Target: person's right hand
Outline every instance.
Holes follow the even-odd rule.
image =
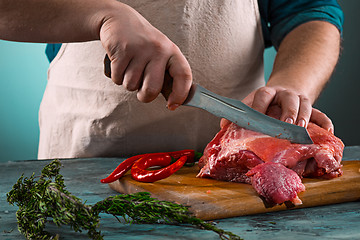
[[[123,85],[128,91],[138,91],[137,98],[142,102],[149,102],[155,99],[161,91],[163,84],[165,71],[167,70],[173,79],[173,83],[172,92],[169,97],[168,102],[168,108],[173,110],[185,100],[189,92],[192,82],[192,73],[188,62],[177,46],[162,33],[157,29],[151,25],[148,21],[132,8],[117,1],[114,5],[114,10],[109,12],[103,20],[100,29],[100,39],[111,61],[111,77],[113,82],[119,85]]]

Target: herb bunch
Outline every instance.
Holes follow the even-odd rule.
[[[204,221],[193,216],[187,207],[182,205],[166,201],[160,201],[151,197],[149,193],[143,192],[132,194],[111,196],[93,205],[88,205],[84,203],[78,198],[66,190],[63,177],[60,173],[61,164],[59,160],[55,160],[44,167],[39,177],[32,176],[28,178],[22,175],[15,184],[12,189],[7,195],[7,201],[12,205],[16,204],[19,208],[16,214],[19,231],[28,239],[55,239],[59,236],[54,236],[44,230],[46,223],[50,220],[58,226],[67,225],[77,232],[88,231],[88,236],[92,239],[103,239],[101,232],[97,230],[100,220],[99,213],[105,213],[113,215],[120,223],[123,218],[126,223],[143,223],[158,224],[185,225],[192,226],[199,229],[210,230],[218,234],[221,239],[241,239],[240,237],[232,233],[218,228],[211,223]]]

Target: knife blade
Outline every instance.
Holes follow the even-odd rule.
[[[360,146],[345,146],[343,153],[342,161],[347,161],[360,160]]]
[[[199,108],[207,111],[219,117],[225,118],[241,127],[258,132],[277,138],[289,140],[294,143],[307,144],[313,144],[313,142],[305,128],[284,122],[268,116],[255,110],[238,100],[224,97],[216,94],[197,84],[193,84],[189,94],[183,105]]]

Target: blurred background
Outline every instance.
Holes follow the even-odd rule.
[[[39,135],[38,118],[38,112],[42,96],[46,86],[47,70],[49,63],[45,55],[45,44],[20,43],[0,41],[0,162],[36,159]],[[347,146],[354,145],[360,145],[360,101],[360,81],[357,70],[360,66],[360,32],[358,28],[360,17],[358,13],[360,9],[360,1],[356,0],[339,1],[345,14],[345,18],[343,38],[343,50],[339,63],[331,80],[314,106],[326,113],[333,121],[335,128],[335,134],[343,140]],[[276,53],[274,49],[267,49],[265,53],[265,75],[267,79],[271,71],[274,57]]]

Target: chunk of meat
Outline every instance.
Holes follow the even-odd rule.
[[[260,158],[256,156],[253,152],[245,150],[240,150],[240,151],[231,155],[226,158],[222,158],[216,161],[216,167],[217,171],[216,175],[218,180],[237,182],[251,183],[250,177],[246,175],[247,172],[259,164],[264,163]],[[204,168],[204,171],[202,173],[202,177],[212,177],[210,172],[210,168]]]
[[[247,176],[251,176],[251,184],[260,195],[263,196],[268,203],[280,204],[286,201],[290,201],[297,205],[302,204],[302,201],[299,199],[297,194],[300,192],[305,191],[305,187],[302,183],[300,177],[293,171],[287,168],[279,163],[268,162],[266,163],[260,164],[255,167],[246,173]]]
[[[262,187],[257,186],[249,177],[259,176],[256,174],[247,174],[247,172],[253,173],[252,169],[257,165],[270,162],[276,163],[292,170],[276,172],[278,174],[286,172],[291,177],[290,171],[301,177],[317,177],[332,178],[342,176],[341,166],[341,162],[344,145],[340,139],[324,129],[310,122],[307,129],[314,143],[309,145],[293,144],[287,140],[274,138],[260,133],[244,129],[232,123],[223,127],[211,142],[207,146],[204,151],[204,155],[199,162],[200,171],[197,177],[207,177],[227,181],[252,183],[254,187],[261,195],[265,193],[271,194],[271,196],[263,196],[267,199],[297,200],[293,198],[301,188],[297,186],[289,187],[293,181],[285,186],[289,189],[287,197],[279,196],[273,191],[260,191],[260,189],[267,189],[272,184],[274,187],[282,183],[278,178],[271,178],[267,184],[262,183]],[[263,172],[262,167],[260,176],[266,176]],[[264,167],[265,170],[270,167]]]

